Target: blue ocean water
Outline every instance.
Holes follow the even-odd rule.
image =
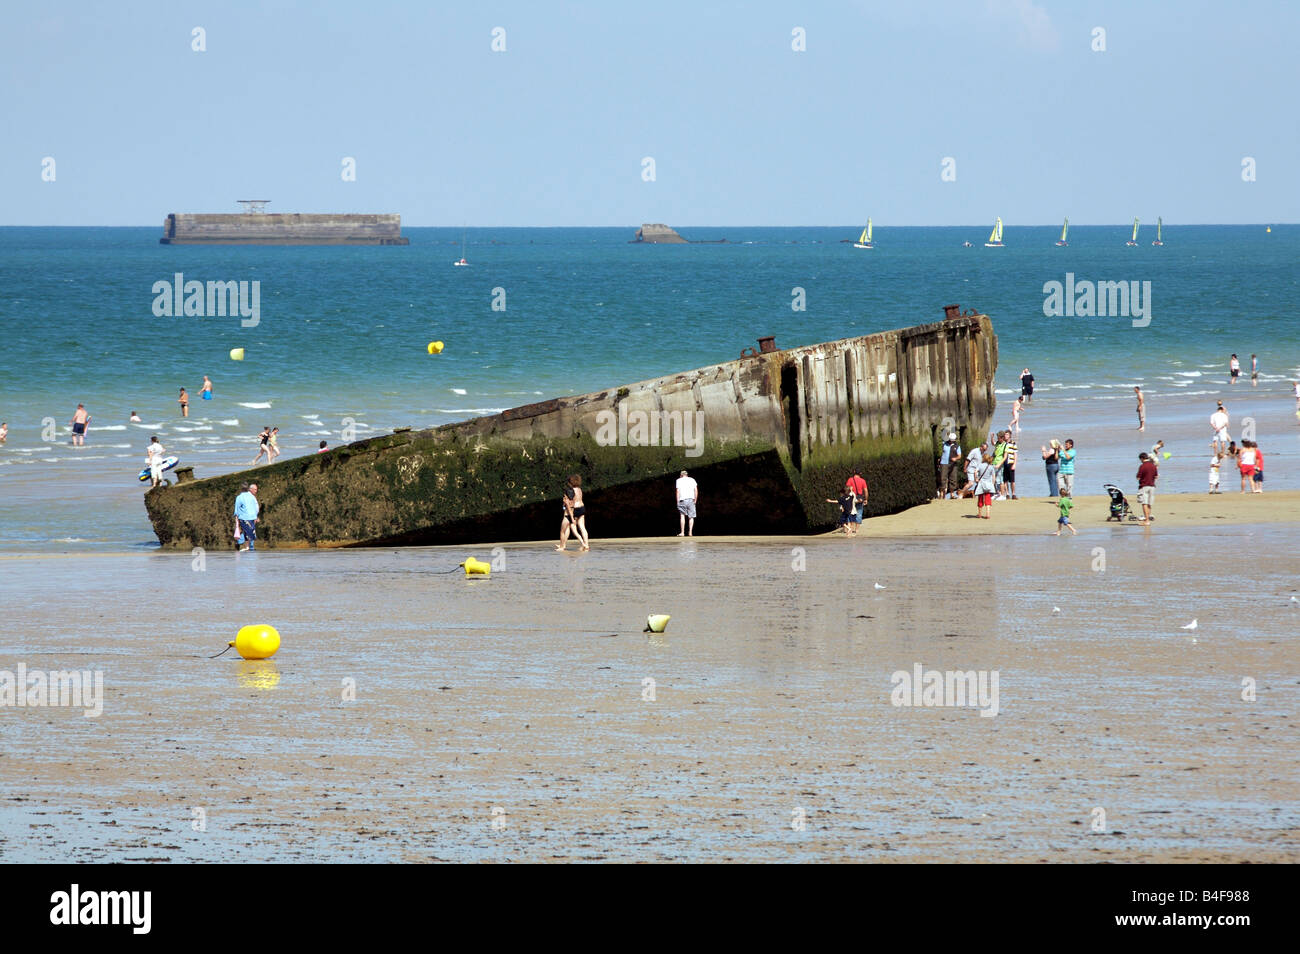
[[[1300,325],[1292,312],[1300,292],[1300,226],[1165,226],[1163,248],[1149,245],[1155,231],[1144,226],[1139,247],[1126,247],[1130,225],[1072,227],[1068,248],[1054,247],[1060,227],[1006,227],[1004,249],[984,248],[989,227],[876,228],[872,251],[852,248],[861,225],[826,228],[680,228],[690,245],[629,245],[634,229],[466,229],[467,268],[452,267],[461,252],[461,229],[408,228],[409,247],[199,247],[158,245],[161,228],[0,228],[0,415],[11,435],[0,451],[0,487],[71,472],[131,490],[150,433],[206,475],[251,461],[262,425],[279,426],[286,454],[310,453],[321,439],[338,444],[349,425],[359,438],[397,426],[431,426],[558,395],[580,393],[732,359],[765,334],[790,347],[940,319],[946,303],[990,314],[1000,341],[999,393],[1018,394],[1021,368],[1033,369],[1041,398],[1112,397],[1127,408],[1134,382],[1152,395],[1211,393],[1222,384],[1229,352],[1260,355],[1262,389],[1285,391],[1300,367]],[[1123,317],[1045,317],[1044,283],[1065,280],[1068,271],[1079,281],[1150,281],[1151,322],[1144,328]],[[259,324],[244,328],[239,317],[155,316],[155,282],[173,282],[177,272],[187,280],[260,282]],[[150,537],[136,496],[129,530],[108,529],[93,539],[138,544]],[[68,421],[80,401],[93,416],[87,448],[68,447]],[[0,533],[0,545],[66,537],[35,517],[22,534]],[[180,420],[176,400],[181,385],[191,393],[191,418]],[[216,384],[212,402],[198,399],[204,373]],[[433,339],[446,343],[441,355],[426,353]],[[244,348],[243,362],[228,357],[232,348]]]

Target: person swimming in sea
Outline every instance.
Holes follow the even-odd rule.
[[[212,396],[213,387],[209,377],[204,374],[201,392],[201,399],[206,400],[211,400]]]

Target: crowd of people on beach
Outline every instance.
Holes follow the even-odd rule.
[[[978,518],[990,519],[993,501],[1017,499],[1016,470],[1021,416],[1032,401],[1035,381],[1029,367],[1021,373],[1021,394],[1013,403],[1008,427],[989,436],[978,448],[964,453],[955,432],[946,433],[937,463],[936,496],[940,499],[975,499]],[[1209,421],[1213,434],[1209,479],[1209,493],[1219,493],[1223,463],[1229,460],[1240,472],[1242,493],[1263,493],[1263,455],[1255,439],[1231,440],[1229,433],[1230,416],[1221,400]],[[1059,510],[1057,536],[1065,529],[1076,532],[1068,520],[1073,501],[1076,452],[1073,439],[1059,440],[1054,438],[1039,448],[1047,477],[1048,498],[1056,498]],[[1152,512],[1161,456],[1167,461],[1171,456],[1160,439],[1150,449],[1139,454],[1139,469],[1135,476],[1142,515],[1137,522],[1146,525],[1156,520]],[[1140,386],[1134,386],[1139,433],[1146,431],[1146,400]],[[1241,369],[1236,354],[1230,360],[1230,381],[1236,382]],[[1291,383],[1296,400],[1296,415],[1300,418],[1300,380]],[[1251,355],[1252,381],[1258,382],[1258,357]]]

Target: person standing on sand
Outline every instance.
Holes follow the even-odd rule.
[[[959,489],[960,467],[962,451],[955,432],[946,435],[942,451],[938,461],[939,469],[937,495],[939,499],[945,499],[951,496],[956,496]]]
[[[79,403],[71,421],[72,429],[72,446],[84,446],[84,437],[88,429],[88,424],[92,418],[85,409],[84,404]]]
[[[1256,461],[1257,455],[1254,442],[1249,440],[1243,439],[1238,461],[1239,470],[1241,475],[1241,493],[1248,493],[1248,486],[1253,486],[1253,480],[1256,468]]]
[[[1034,378],[1027,366],[1023,371],[1020,379],[1022,387],[1021,396],[1026,403],[1031,403],[1034,386]]]
[[[1040,449],[1045,465],[1048,484],[1049,497],[1055,498],[1059,495],[1058,478],[1060,463],[1060,442],[1053,438],[1047,446],[1041,446]]]
[[[975,496],[975,489],[984,456],[988,453],[988,444],[983,442],[977,450],[971,452],[966,459],[966,486],[961,490],[964,495],[968,489],[971,496]]]
[[[1208,478],[1209,482],[1209,494],[1215,494],[1220,493],[1220,467],[1222,455],[1216,451],[1212,453]]]
[[[682,470],[676,482],[676,499],[680,520],[680,528],[678,536],[693,536],[693,527],[697,514],[697,505],[699,492],[697,481],[689,476],[687,470]]]
[[[855,468],[852,475],[846,482],[846,486],[853,492],[855,499],[855,505],[850,535],[856,535],[856,531],[863,521],[868,492],[868,484],[862,476],[859,468]]]
[[[1009,430],[1007,434],[1008,438],[1006,451],[1003,466],[1003,479],[1005,487],[1004,493],[1010,499],[1017,499],[1015,483],[1016,475],[1015,470],[1018,452],[1018,444]]]
[[[1255,471],[1253,477],[1253,482],[1252,493],[1263,493],[1263,464],[1262,453],[1259,449],[1257,443],[1252,442],[1255,452]]]
[[[251,551],[255,549],[256,524],[260,509],[256,496],[258,489],[257,484],[242,483],[241,492],[236,498],[234,507],[235,527],[235,538],[241,552]]]
[[[188,415],[188,407],[189,399],[185,388],[181,387],[179,390],[179,395],[178,402],[180,405],[182,416],[187,419]]]
[[[1138,500],[1143,509],[1143,519],[1139,522],[1143,525],[1149,525],[1153,520],[1152,511],[1156,481],[1158,477],[1158,470],[1157,466],[1146,452],[1139,454],[1140,465],[1136,475],[1139,486]]]
[[[1218,402],[1216,411],[1211,415],[1210,423],[1214,436],[1212,444],[1216,452],[1227,447],[1230,443],[1229,430],[1230,419],[1222,402]]]
[[[991,505],[997,485],[997,467],[992,456],[985,455],[980,462],[980,468],[976,480],[975,491],[977,506],[977,512],[980,518],[991,519]]]
[[[1059,481],[1061,493],[1072,495],[1075,470],[1075,461],[1076,453],[1073,440],[1067,439],[1060,453],[1060,466]]]
[[[995,499],[1005,499],[1004,490],[1000,485],[1006,453],[1008,432],[999,432],[996,437],[996,441],[992,456],[992,462],[994,470],[993,476]]]
[[[1236,385],[1240,372],[1240,365],[1237,354],[1231,354],[1229,365],[1230,375],[1230,383]]]
[[[1142,433],[1145,429],[1145,399],[1140,387],[1135,385],[1134,390],[1137,402],[1136,411],[1139,423],[1138,430]]]
[[[567,540],[571,528],[580,545],[580,551],[590,550],[585,524],[585,506],[583,500],[580,475],[574,474],[568,478],[563,500],[564,516],[562,522],[560,544],[556,546],[557,551],[564,551],[567,547]]]

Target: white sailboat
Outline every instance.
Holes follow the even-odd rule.
[[[854,243],[854,248],[867,249],[873,249],[872,234],[872,219],[869,217],[867,225],[861,234],[858,241]]]
[[[1137,246],[1138,244],[1137,240],[1139,227],[1139,220],[1135,216],[1132,234],[1130,241],[1126,242],[1126,246]]]
[[[1157,225],[1157,236],[1156,240],[1152,242],[1152,246],[1163,246],[1164,244],[1162,240],[1162,218],[1158,216]]]
[[[985,247],[990,247],[997,248],[1004,247],[1003,239],[1003,226],[1001,218],[998,217],[989,239],[985,244]]]
[[[1067,240],[1068,228],[1068,216],[1064,221],[1062,232],[1059,240],[1054,244],[1058,247],[1066,247],[1068,244]]]
[[[470,264],[465,257],[465,230],[462,231],[462,254],[461,258],[453,263],[456,266],[467,266]]]

